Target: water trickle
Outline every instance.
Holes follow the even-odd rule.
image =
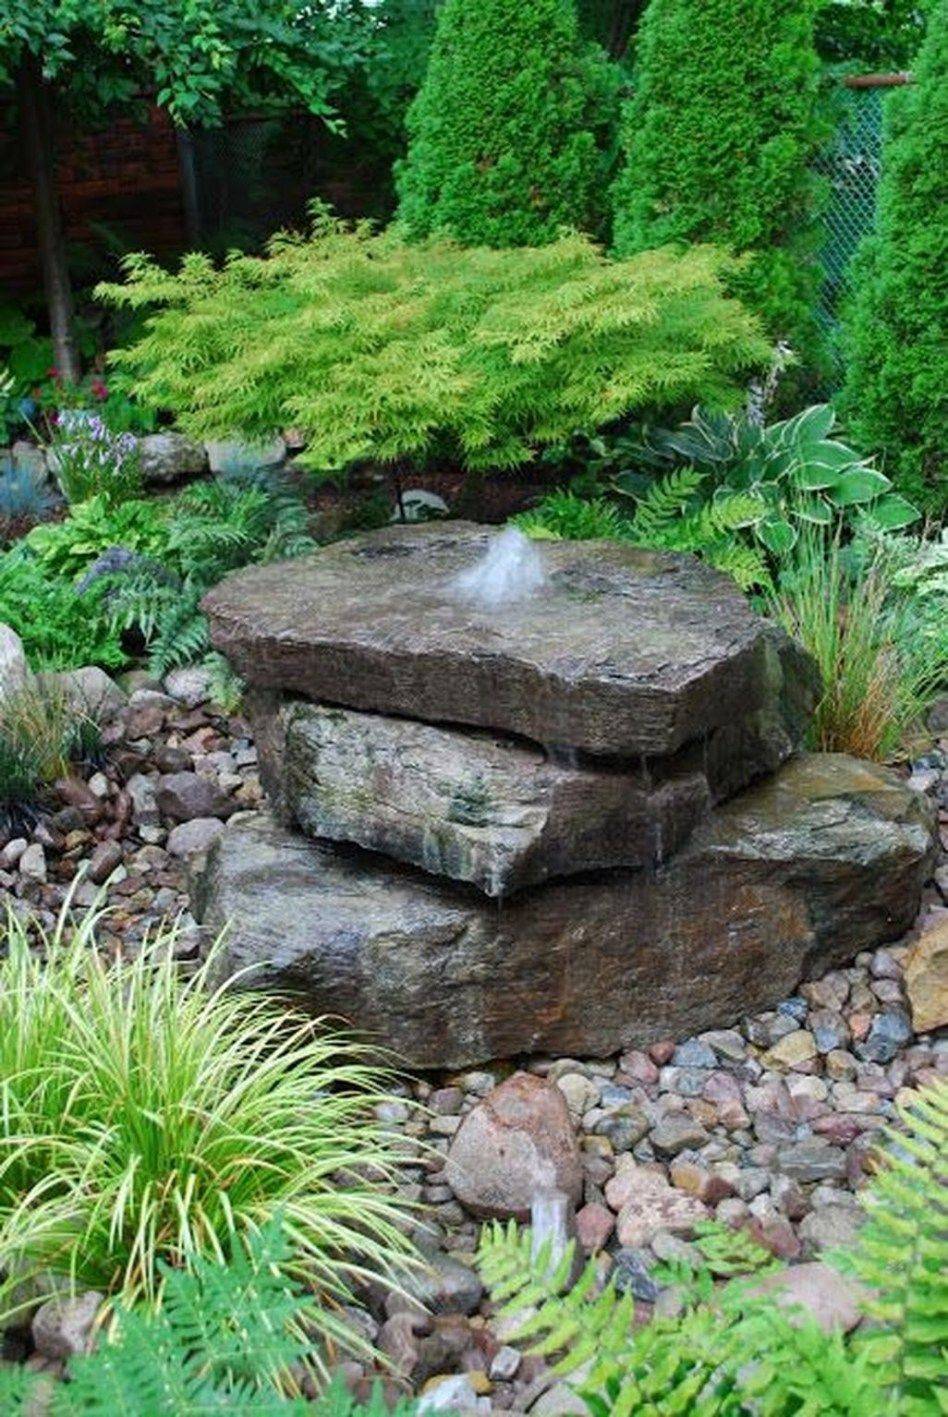
[[[652,836],[653,856],[653,864],[655,869],[658,870],[664,865],[664,855],[663,826],[662,822],[659,818],[653,824]]]
[[[507,527],[492,539],[483,557],[452,580],[450,587],[453,593],[466,601],[491,610],[537,593],[545,583],[546,577],[539,551],[536,544],[515,527]]]
[[[644,785],[647,791],[651,791],[653,786],[653,779],[651,767],[648,757],[645,755],[641,755],[639,760],[640,764],[640,771]]]
[[[579,758],[578,751],[572,746],[561,744],[547,744],[545,750],[549,761],[555,766],[570,769],[577,769],[579,765]]]

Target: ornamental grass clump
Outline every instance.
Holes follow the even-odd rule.
[[[933,637],[919,603],[899,586],[894,561],[883,538],[870,551],[841,546],[838,537],[814,531],[800,538],[767,605],[770,614],[811,653],[820,670],[824,689],[809,731],[809,746],[819,751],[844,752],[878,761],[891,760],[922,727],[928,706],[948,680],[948,639]]]
[[[97,916],[92,911],[72,930],[62,922],[49,937],[38,929],[39,957],[32,951],[27,926],[9,916],[0,981],[0,1268],[19,1281],[44,1270],[66,1285],[100,1289],[125,1303],[159,1301],[166,1267],[189,1271],[203,1258],[223,1262],[278,1214],[291,1249],[284,1272],[316,1295],[316,1326],[324,1347],[335,1341],[354,1351],[365,1347],[341,1313],[355,1283],[365,1278],[396,1286],[412,1262],[405,1207],[392,1194],[398,1147],[377,1121],[375,1107],[388,1098],[392,1077],[361,1047],[278,999],[212,983],[213,957],[186,979],[174,959],[175,929],[164,929],[132,958],[110,960],[95,943]],[[16,1300],[0,1291],[0,1319]]]

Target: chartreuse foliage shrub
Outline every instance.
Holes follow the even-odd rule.
[[[855,297],[844,333],[849,367],[843,397],[848,418],[865,445],[879,448],[886,455],[886,467],[900,488],[938,513],[948,508],[948,478],[945,467],[948,421],[948,52],[948,0],[935,0],[929,10],[927,34],[912,70],[916,81],[886,98],[884,139],[876,227],[857,258]]]
[[[946,1411],[944,1380],[948,1355],[948,1084],[941,1082],[900,1108],[903,1129],[891,1136],[884,1160],[864,1202],[870,1218],[845,1264],[872,1287],[864,1305],[871,1324],[847,1337],[826,1333],[810,1318],[777,1305],[771,1295],[754,1295],[752,1283],[737,1278],[715,1288],[710,1267],[674,1272],[684,1308],[680,1314],[634,1326],[632,1296],[620,1296],[611,1283],[600,1291],[593,1261],[573,1289],[566,1288],[572,1255],[552,1269],[548,1254],[531,1255],[530,1233],[519,1235],[515,1226],[486,1228],[479,1249],[480,1271],[504,1314],[523,1316],[520,1339],[556,1362],[556,1369],[575,1389],[596,1417],[625,1417],[646,1412],[736,1417],[791,1417],[795,1413],[826,1417],[926,1417]],[[722,1234],[713,1250],[718,1274],[727,1248]]]
[[[442,240],[408,245],[392,232],[376,236],[364,225],[351,230],[323,215],[308,239],[279,236],[263,258],[234,255],[219,269],[204,255],[188,255],[175,275],[139,255],[126,262],[126,283],[99,288],[107,300],[152,311],[142,338],[113,355],[145,402],[171,410],[185,429],[200,436],[260,436],[289,425],[303,430],[309,443],[301,462],[315,469],[339,469],[364,457],[395,463],[443,453],[474,469],[514,467],[538,447],[644,407],[672,408],[699,400],[719,404],[733,398],[737,380],[770,357],[756,320],[722,288],[727,260],[709,247],[651,251],[619,263],[576,234],[539,248],[465,249]]]
[[[227,1265],[201,1258],[189,1272],[164,1268],[163,1303],[157,1311],[121,1307],[114,1316],[110,1331],[101,1333],[94,1353],[71,1358],[66,1382],[47,1392],[50,1417],[113,1417],[117,1414],[192,1414],[216,1411],[238,1414],[296,1413],[313,1417],[390,1417],[390,1410],[379,1395],[367,1405],[357,1404],[338,1383],[313,1404],[294,1392],[293,1365],[307,1364],[313,1344],[304,1336],[315,1310],[312,1296],[285,1274],[292,1250],[280,1223],[272,1222],[236,1245]],[[8,1417],[25,1417],[36,1409],[42,1382],[22,1368],[0,1367],[0,1410]],[[402,1403],[392,1417],[406,1417],[415,1410],[414,1404]]]
[[[376,1121],[375,1106],[389,1097],[390,1077],[360,1047],[277,999],[212,983],[213,958],[186,979],[174,959],[175,931],[163,930],[131,960],[110,960],[96,947],[94,910],[73,928],[64,919],[36,953],[29,927],[11,916],[6,922],[0,968],[0,1268],[9,1278],[0,1288],[0,1318],[16,1308],[18,1283],[43,1270],[67,1286],[99,1289],[127,1305],[161,1300],[170,1270],[207,1272],[201,1262],[236,1260],[247,1241],[279,1215],[289,1244],[277,1271],[316,1296],[307,1326],[318,1345],[313,1361],[319,1367],[329,1342],[365,1349],[344,1316],[354,1281],[369,1275],[390,1286],[404,1276],[413,1251],[405,1235],[405,1210],[390,1184],[398,1160],[397,1143]]]
[[[618,107],[618,74],[600,49],[580,37],[573,0],[446,0],[440,11],[426,76],[407,117],[409,140],[408,156],[397,166],[398,216],[412,239],[443,234],[471,246],[536,246],[555,239],[565,227],[597,231],[602,222]]]
[[[812,35],[819,0],[651,0],[639,28],[632,96],[624,115],[624,162],[614,189],[614,243],[622,256],[673,241],[709,241],[749,256],[737,286],[750,306],[761,313],[771,334],[803,351],[815,338],[812,311],[818,280],[814,216],[818,199],[810,164],[827,132],[817,107],[819,64]]]

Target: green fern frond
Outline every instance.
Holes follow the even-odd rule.
[[[632,529],[635,541],[644,545],[664,545],[664,537],[671,533],[674,526],[693,504],[704,482],[704,474],[691,467],[681,467],[654,481],[646,493],[638,499]]]

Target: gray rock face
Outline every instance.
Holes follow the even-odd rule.
[[[621,756],[661,756],[760,713],[773,734],[795,741],[815,700],[818,676],[810,660],[785,634],[756,615],[731,581],[688,556],[655,552],[610,542],[538,543],[547,582],[539,591],[492,611],[459,598],[451,582],[486,552],[490,530],[465,523],[390,528],[328,547],[311,557],[236,572],[204,598],[214,643],[249,683],[360,709],[503,730],[538,742]]]
[[[286,818],[310,836],[352,843],[421,867],[430,873],[472,883],[492,897],[547,879],[600,868],[651,866],[679,848],[710,804],[709,783],[692,755],[662,782],[638,768],[628,771],[558,761],[537,746],[516,740],[294,701],[277,710],[283,722],[258,732],[259,742],[272,743],[278,734],[283,746],[280,755],[263,754],[264,783]]]
[[[10,626],[0,623],[0,703],[8,696],[19,692],[25,685],[29,676],[29,671],[21,639]]]
[[[197,914],[213,930],[232,923],[219,965],[224,976],[254,965],[248,984],[301,991],[316,1011],[342,1015],[422,1067],[458,1066],[539,1050],[574,1056],[591,1056],[697,1033],[772,1006],[807,978],[901,933],[911,924],[930,863],[932,819],[928,802],[888,771],[838,755],[813,755],[790,761],[774,778],[720,807],[699,825],[687,846],[662,869],[580,878],[523,891],[500,907],[469,889],[439,881],[354,849],[306,842],[265,817],[239,821],[214,846],[196,888]]]
[[[207,469],[207,456],[204,446],[178,432],[168,431],[142,436],[138,441],[140,464],[143,480],[151,484],[169,484],[202,472]]]

